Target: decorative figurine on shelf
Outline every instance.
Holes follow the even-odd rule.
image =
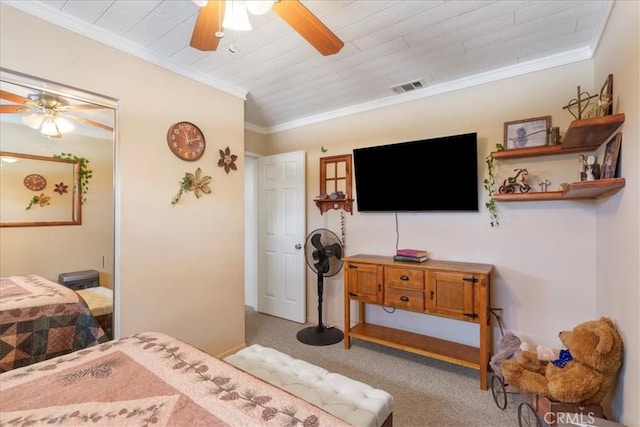
[[[552,183],[547,179],[545,179],[539,182],[539,183],[542,192],[546,192],[549,184]]]
[[[579,169],[580,173],[579,175],[580,181],[585,181],[587,177],[586,175],[587,165],[586,159],[584,155],[580,154],[578,159],[579,163]]]
[[[586,161],[587,165],[586,176],[586,180],[589,181],[599,179],[600,175],[600,166],[597,162],[597,159],[595,155],[588,155]]]
[[[581,91],[580,86],[577,86],[577,96],[569,101],[567,105],[563,106],[562,108],[567,110],[575,119],[582,119],[583,114],[589,105],[591,99],[599,97],[596,95],[592,95],[585,91]],[[575,112],[573,111],[575,108]]]
[[[510,177],[503,181],[503,185],[499,187],[499,194],[505,194],[515,193],[517,189],[521,193],[525,193],[529,192],[531,188],[526,182],[526,177],[528,173],[527,169],[519,168],[513,170],[517,173],[514,177]]]

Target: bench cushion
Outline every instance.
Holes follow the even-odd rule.
[[[368,427],[381,427],[392,412],[394,404],[393,397],[388,393],[342,375],[331,372],[302,360],[295,359],[288,355],[274,349],[255,344],[223,359],[231,364],[289,392],[317,406],[355,426]]]

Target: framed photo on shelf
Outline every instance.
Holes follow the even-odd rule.
[[[618,160],[622,137],[622,133],[619,132],[607,143],[605,151],[602,170],[601,179],[611,178],[615,178],[616,169]]]
[[[512,121],[504,123],[504,145],[505,149],[513,149],[534,147],[547,145],[547,133],[551,126],[551,116],[543,116],[534,118]]]

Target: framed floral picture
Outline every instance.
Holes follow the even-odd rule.
[[[504,123],[504,145],[505,149],[514,149],[534,147],[539,146],[543,146],[547,144],[547,133],[551,126],[551,115],[527,119],[507,122]]]
[[[603,179],[615,177],[616,169],[618,160],[622,137],[622,133],[618,132],[607,144],[604,155],[604,157],[601,178]]]

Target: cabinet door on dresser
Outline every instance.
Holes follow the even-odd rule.
[[[457,272],[429,271],[427,275],[426,304],[426,311],[436,314],[467,321],[478,322],[479,305],[478,290],[478,285],[480,278],[476,275]]]
[[[356,299],[364,302],[382,304],[383,302],[383,291],[382,287],[383,279],[383,267],[371,264],[348,263],[346,267],[346,276],[348,289],[350,298]]]

